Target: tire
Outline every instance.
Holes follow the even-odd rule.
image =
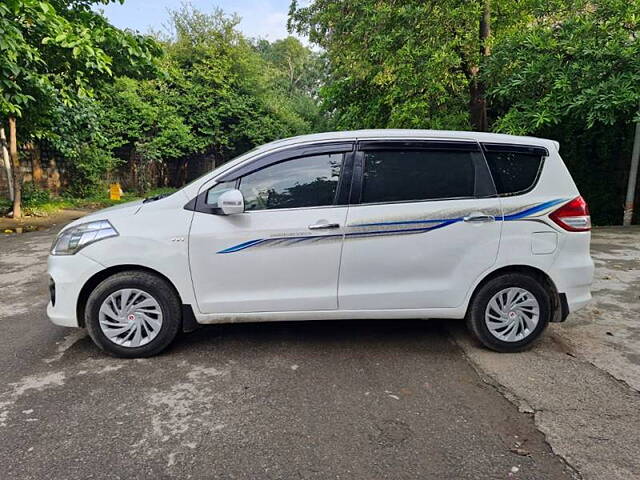
[[[552,317],[552,308],[551,295],[540,280],[530,275],[519,273],[508,273],[487,281],[473,296],[467,316],[467,325],[471,333],[485,346],[494,351],[508,353],[526,350],[539,339]],[[533,327],[536,311],[538,311],[537,322]],[[504,306],[500,311],[496,307]],[[489,302],[493,302],[490,308]],[[513,299],[510,303],[509,298]]]
[[[90,336],[96,345],[110,355],[123,358],[137,358],[148,357],[158,354],[170,345],[178,333],[182,322],[181,313],[181,302],[173,287],[165,280],[154,274],[142,271],[125,271],[111,276],[102,281],[90,294],[85,309],[85,325]]]

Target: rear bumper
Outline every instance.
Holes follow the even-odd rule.
[[[559,293],[566,298],[566,303],[564,307],[568,312],[562,312],[564,317],[565,316],[578,310],[588,304],[592,300],[591,292],[591,288],[594,272],[594,265],[592,260],[588,255],[579,263],[574,263],[569,266],[556,265],[550,273],[553,280]]]
[[[567,300],[562,306],[561,317],[565,318],[568,314],[576,311],[588,304],[592,300],[591,291],[595,267],[590,254],[590,232],[567,232],[561,236],[560,244],[553,263],[547,271],[553,281],[559,294]]]
[[[51,322],[58,325],[68,327],[80,327],[76,312],[79,295],[87,280],[100,271],[104,269],[102,265],[90,259],[80,252],[74,255],[64,256],[48,256],[48,272],[53,283],[52,296],[47,307],[47,315]]]
[[[568,312],[572,313],[582,308],[588,304],[592,299],[592,297],[590,289],[591,285],[586,286],[573,288],[568,289],[564,292],[567,298]]]

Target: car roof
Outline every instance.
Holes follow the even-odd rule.
[[[369,129],[365,130],[337,131],[319,133],[297,136],[274,141],[260,146],[259,150],[270,150],[276,147],[281,147],[303,143],[339,140],[386,139],[437,139],[460,140],[472,140],[482,142],[488,142],[548,146],[553,145],[556,150],[560,148],[558,142],[552,140],[533,137],[481,132],[465,131],[430,130],[411,129]]]

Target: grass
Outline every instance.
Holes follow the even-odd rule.
[[[172,193],[177,190],[173,188],[158,188],[150,191],[146,194],[142,196],[132,192],[124,192],[120,200],[111,200],[107,192],[98,194],[84,198],[77,198],[64,196],[58,197],[52,197],[47,194],[43,195],[36,195],[32,197],[26,197],[22,207],[23,215],[40,216],[48,216],[64,209],[99,209],[148,197],[168,193]],[[11,210],[12,202],[4,198],[0,200],[0,212],[7,212]]]

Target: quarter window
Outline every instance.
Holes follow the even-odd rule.
[[[282,162],[268,167],[241,178],[239,188],[244,197],[246,211],[255,210],[309,207],[332,205],[335,198],[344,154],[333,153],[299,158]]]
[[[365,160],[362,199],[362,203],[405,201],[413,201],[448,198],[471,197],[475,195],[475,170],[472,152],[446,151],[397,151],[366,151]]]
[[[526,192],[533,187],[538,177],[542,163],[543,156],[522,153],[508,152],[486,152],[485,156],[494,181],[497,193],[501,196],[508,196]]]
[[[216,185],[207,192],[206,203],[211,206],[217,207],[219,197],[224,193],[235,188],[234,183],[232,182],[221,183]]]

